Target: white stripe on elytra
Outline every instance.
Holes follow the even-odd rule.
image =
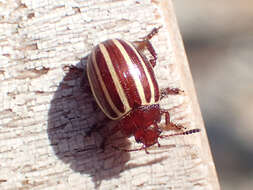
[[[96,60],[95,54],[93,51],[92,56],[92,60],[95,70],[96,73],[101,86],[104,93],[107,101],[111,107],[114,112],[115,112],[117,116],[120,116],[122,114],[118,109],[113,102],[109,93],[102,78],[101,72],[99,70]],[[106,112],[106,110],[103,110],[106,115],[108,116],[110,114]]]
[[[91,71],[90,64],[92,64],[92,61],[91,61],[93,53],[92,52],[91,57],[90,56],[88,61],[87,68],[87,74],[88,78],[92,93],[93,94],[95,99],[97,103],[101,109],[105,114],[106,116],[113,120],[114,118],[113,119],[109,113],[107,113],[107,112],[103,106],[102,107],[101,103],[95,93],[95,92],[92,80],[90,74],[90,69]]]
[[[143,86],[141,82],[139,77],[140,73],[139,69],[133,64],[128,54],[125,49],[120,43],[118,40],[113,40],[114,44],[115,44],[122,54],[124,58],[132,76],[134,80],[137,90],[137,91],[139,95],[141,100],[141,104],[144,105],[147,103],[146,100],[144,91]]]
[[[142,65],[143,68],[146,76],[147,76],[148,81],[151,93],[151,98],[150,103],[155,103],[155,91],[153,83],[149,72],[148,71],[148,70],[143,60],[139,54],[134,46],[130,43],[126,41],[125,41],[131,48],[134,51]]]
[[[114,84],[117,92],[120,98],[120,99],[124,106],[124,112],[120,115],[123,115],[130,110],[130,106],[127,98],[123,88],[121,84],[117,74],[115,70],[114,65],[113,65],[109,54],[106,48],[103,44],[100,44],[99,47],[104,57],[106,63]]]

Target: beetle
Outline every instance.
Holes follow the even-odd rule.
[[[110,39],[100,43],[94,47],[88,59],[86,70],[89,83],[92,93],[98,105],[108,118],[117,122],[116,126],[112,129],[111,134],[121,131],[127,137],[134,135],[136,142],[142,144],[141,148],[128,150],[126,149],[119,150],[130,151],[144,150],[148,153],[147,148],[155,144],[159,144],[158,139],[176,135],[185,135],[195,133],[201,131],[198,129],[194,129],[170,135],[161,135],[163,128],[175,130],[181,130],[185,127],[176,124],[171,121],[169,111],[161,108],[158,102],[167,95],[176,95],[184,92],[178,88],[167,88],[159,90],[158,84],[153,69],[156,65],[157,55],[150,41],[153,36],[156,35],[161,27],[154,29],[140,41],[133,43],[120,39]],[[165,126],[160,125],[162,114],[165,114]],[[150,60],[145,56],[143,52],[146,48],[150,54]]]

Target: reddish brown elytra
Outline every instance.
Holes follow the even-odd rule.
[[[110,133],[110,135],[120,131],[126,136],[134,135],[136,142],[144,144],[141,148],[137,149],[127,150],[113,147],[117,149],[127,151],[133,151],[145,149],[148,154],[147,148],[157,143],[159,145],[158,139],[178,135],[185,135],[195,133],[200,131],[199,129],[195,129],[177,133],[172,135],[161,135],[163,128],[160,123],[162,114],[165,114],[166,124],[166,130],[181,130],[185,127],[175,124],[170,121],[170,116],[168,110],[161,109],[158,102],[167,95],[176,95],[182,92],[179,88],[168,88],[159,90],[158,84],[153,69],[156,65],[157,55],[150,41],[153,36],[158,33],[159,28],[154,28],[143,40],[132,43],[118,39],[111,39],[98,44],[92,51],[89,57],[87,65],[87,75],[91,89],[97,103],[106,116],[117,123]],[[145,49],[149,51],[152,57],[149,61],[146,56],[142,53]]]

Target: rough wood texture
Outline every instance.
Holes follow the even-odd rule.
[[[170,1],[103,0],[67,1],[34,1],[30,0],[12,1],[0,1],[0,89],[0,189],[49,189],[131,189],[218,190],[219,186],[210,152],[191,77],[172,7]],[[148,155],[143,151],[128,153],[120,152],[108,147],[104,152],[98,148],[101,142],[103,134],[96,132],[87,138],[86,133],[96,122],[104,117],[99,110],[94,109],[94,102],[92,97],[85,88],[80,90],[81,72],[75,69],[68,69],[64,66],[74,65],[83,66],[92,47],[99,42],[111,38],[122,38],[132,41],[138,40],[146,34],[154,27],[164,25],[158,36],[151,40],[157,51],[159,63],[155,70],[161,87],[171,86],[185,89],[185,96],[171,96],[160,102],[163,107],[170,108],[173,121],[183,124],[188,128],[202,128],[202,133],[186,136],[181,136],[161,140],[162,148],[153,147]],[[131,147],[138,147],[133,138],[123,139],[116,135],[111,139],[110,143]],[[102,131],[108,131],[106,127]]]

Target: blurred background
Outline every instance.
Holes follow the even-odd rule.
[[[222,190],[253,190],[253,0],[214,0],[210,1],[204,0],[192,0],[190,1],[180,0],[173,1],[184,42],[199,100],[208,135]]]

